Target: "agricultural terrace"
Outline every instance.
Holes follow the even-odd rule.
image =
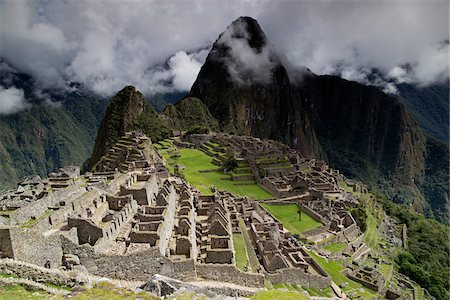
[[[154,146],[165,160],[168,166],[169,170],[173,173],[177,172],[204,194],[207,195],[212,195],[212,187],[222,190],[226,190],[236,195],[243,196],[247,196],[254,199],[263,199],[272,198],[273,196],[258,185],[255,181],[237,182],[231,180],[231,176],[220,170],[220,168],[212,163],[212,157],[201,151],[196,149],[179,149],[173,145],[171,140],[163,140]]]
[[[281,205],[273,204],[266,204],[262,203],[261,205],[283,224],[284,227],[289,231],[294,234],[299,234],[317,228],[324,226],[319,222],[318,222],[302,211],[301,216],[301,220],[299,220],[298,207],[296,204]]]

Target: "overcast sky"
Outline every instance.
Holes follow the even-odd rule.
[[[405,0],[373,1],[282,1],[232,0],[126,1],[0,0],[1,28],[1,57],[19,71],[32,74],[42,87],[64,87],[70,81],[82,82],[95,92],[104,95],[114,94],[126,84],[132,84],[145,93],[189,90],[212,44],[233,20],[242,15],[247,15],[257,19],[275,49],[287,58],[293,66],[305,66],[318,74],[340,73],[345,78],[365,82],[367,71],[374,67],[398,82],[405,81],[426,85],[448,76],[449,32],[449,13],[448,0],[409,1]],[[0,88],[0,95],[13,95],[15,99],[20,99],[21,91]],[[11,112],[16,110],[16,105],[6,105]],[[406,63],[411,67],[408,71],[405,67]]]

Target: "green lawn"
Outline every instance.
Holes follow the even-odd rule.
[[[319,256],[310,250],[309,253],[320,266],[330,275],[332,279],[338,286],[344,283],[345,287],[343,289],[347,295],[354,293],[358,294],[360,296],[364,299],[373,299],[381,296],[376,293],[376,292],[366,288],[360,284],[351,280],[342,273],[341,272],[345,269],[338,261],[328,260]]]
[[[52,295],[44,291],[36,291],[28,290],[24,287],[19,285],[7,285],[0,288],[0,299],[16,300],[27,299],[49,299],[53,296]]]
[[[267,204],[262,203],[261,205],[267,210],[276,218],[280,221],[287,230],[294,234],[298,233],[299,234],[323,226],[321,223],[314,220],[310,216],[303,212],[301,215],[301,221],[299,218],[297,211],[298,209],[296,204],[283,205],[279,205]]]
[[[270,300],[274,299],[283,300],[291,300],[296,299],[301,300],[305,300],[309,299],[308,297],[298,292],[292,291],[285,291],[274,289],[273,290],[263,291],[257,293],[249,299],[258,300]]]
[[[235,252],[236,265],[240,270],[245,271],[246,271],[245,267],[248,263],[248,258],[246,250],[245,242],[243,237],[242,234],[233,234],[233,240]]]
[[[345,249],[347,246],[347,244],[343,243],[334,243],[323,247],[323,249],[336,253],[341,251]]]
[[[173,166],[175,164],[182,165],[181,173],[185,176],[186,180],[197,187],[204,195],[212,195],[211,188],[214,186],[221,190],[226,190],[234,194],[242,196],[247,196],[254,199],[263,199],[274,197],[256,184],[242,185],[234,185],[229,175],[227,175],[220,171],[208,172],[199,173],[199,170],[211,170],[218,169],[218,167],[211,163],[212,158],[200,150],[194,149],[180,149],[177,151],[179,156],[175,161],[171,156],[170,151],[159,151],[169,164],[173,164],[169,168],[173,173]],[[230,178],[229,180],[221,179],[223,178]]]

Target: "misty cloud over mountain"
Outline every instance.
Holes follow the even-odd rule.
[[[444,1],[368,1],[363,3],[352,1],[196,1],[146,1],[116,2],[110,6],[108,1],[51,1],[0,1],[1,25],[1,57],[21,72],[31,74],[43,88],[68,88],[69,82],[79,82],[100,95],[109,96],[115,93],[125,85],[130,84],[147,94],[189,90],[197,75],[216,36],[233,20],[242,15],[248,15],[258,20],[275,50],[290,63],[290,68],[306,66],[318,74],[338,74],[345,78],[369,84],[371,70],[376,69],[392,82],[379,81],[378,85],[388,92],[396,93],[395,83],[406,81],[424,85],[442,80],[448,76],[448,3]],[[239,66],[239,61],[246,61],[261,68],[272,64],[271,50],[252,55],[243,41],[229,38],[224,42],[233,44],[236,65],[229,64],[229,72]],[[9,98],[20,104],[20,92],[13,91],[14,99],[8,91]],[[9,90],[2,89],[2,96]]]

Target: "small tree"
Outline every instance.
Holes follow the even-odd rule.
[[[298,220],[301,221],[302,213],[302,211],[300,206],[297,202],[297,210],[298,216]]]

